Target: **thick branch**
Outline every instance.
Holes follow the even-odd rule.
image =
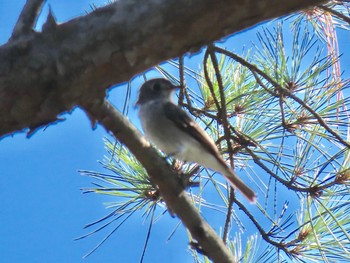
[[[215,262],[222,263],[230,263],[235,262],[233,257],[224,244],[207,222],[203,220],[198,211],[193,205],[190,199],[184,190],[183,187],[170,167],[150,145],[132,124],[122,115],[106,100],[101,99],[101,102],[97,98],[94,104],[88,102],[83,106],[93,123],[97,121],[103,125],[108,131],[112,132],[117,139],[129,148],[129,149],[141,163],[145,168],[152,182],[159,187],[160,192],[170,210],[178,216],[190,232],[193,238],[198,241],[199,247],[205,254]]]
[[[42,7],[45,1],[46,0],[27,0],[27,1],[17,21],[12,34],[11,38],[13,39],[29,33],[32,31],[35,24],[40,13]]]
[[[121,0],[109,6],[99,9],[90,14],[57,26],[44,28],[43,33],[34,33],[11,40],[0,49],[0,137],[5,135],[28,128],[33,130],[39,126],[47,124],[57,119],[58,115],[70,110],[79,103],[80,99],[86,95],[95,94],[98,90],[102,93],[113,84],[129,80],[135,75],[165,60],[179,56],[187,52],[197,51],[203,46],[230,34],[247,28],[263,21],[326,2],[322,0],[291,0],[287,1],[273,0],[215,0],[170,0],[166,1],[152,0],[143,1],[135,0]]]

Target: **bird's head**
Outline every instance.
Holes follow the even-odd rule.
[[[152,79],[145,82],[141,87],[139,91],[139,96],[136,105],[141,105],[150,101],[162,99],[160,100],[171,100],[174,91],[179,88],[179,86],[175,86],[169,81],[165,79],[161,78],[155,78],[157,79]]]

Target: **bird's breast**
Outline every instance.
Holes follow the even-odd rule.
[[[181,143],[182,142],[178,140],[178,136],[176,128],[172,122],[166,117],[164,112],[162,109],[162,104],[154,102],[152,103],[148,103],[144,105],[140,108],[139,114],[143,130],[147,138],[157,147],[168,155],[174,155],[180,151],[182,147]]]

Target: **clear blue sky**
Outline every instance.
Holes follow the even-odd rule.
[[[75,241],[72,239],[87,233],[83,226],[106,215],[109,211],[104,208],[103,203],[111,201],[110,197],[92,194],[83,195],[80,189],[91,186],[92,180],[79,174],[78,169],[97,171],[103,171],[98,161],[106,154],[102,138],[107,134],[101,127],[92,130],[88,119],[81,110],[76,110],[71,114],[63,115],[67,120],[37,132],[28,140],[23,132],[1,140],[0,145],[0,257],[2,263],[24,262],[29,263],[88,262],[138,262],[142,251],[148,225],[140,215],[135,215],[92,255],[86,259],[81,258],[100,241],[109,231],[99,233],[81,241]],[[186,252],[188,239],[182,226],[168,243],[167,238],[179,222],[167,215],[154,225],[144,262],[193,262],[192,256]],[[90,4],[94,3],[98,6],[107,1],[94,0],[86,1],[48,0],[58,21],[63,22],[90,11]],[[24,4],[24,0],[9,1],[0,0],[0,44],[5,43],[10,36],[13,27]],[[255,37],[255,32],[246,32],[235,37],[234,44],[237,50],[243,50],[243,43],[247,43]],[[133,99],[142,80],[133,81]],[[124,87],[111,93],[112,102],[116,102],[117,92],[125,92]],[[39,24],[45,20],[48,8],[47,3],[39,20]],[[196,70],[201,62],[195,60],[191,62]],[[349,43],[340,42],[340,50],[345,50],[343,47]],[[134,112],[130,119],[137,124]],[[116,105],[120,110],[122,105]]]

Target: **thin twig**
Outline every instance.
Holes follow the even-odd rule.
[[[179,76],[181,89],[180,90],[179,96],[178,103],[180,106],[184,106],[185,105],[184,100],[185,97],[186,99],[187,105],[191,106],[192,105],[190,96],[188,92],[187,85],[186,87],[185,73],[184,60],[184,56],[180,56],[179,59]]]
[[[316,118],[318,122],[325,130],[331,134],[341,143],[345,146],[349,148],[350,148],[350,144],[346,141],[336,132],[331,129],[326,123],[320,115],[313,110],[310,106],[306,104],[303,100],[296,96],[286,88],[285,88],[280,85],[269,76],[261,70],[256,66],[250,63],[244,59],[228,51],[218,47],[215,47],[215,50],[230,57],[251,70],[256,72],[264,78],[274,86],[280,92],[292,99],[298,103],[308,111]]]
[[[321,185],[308,187],[299,187],[293,184],[293,183],[294,182],[285,180],[278,176],[274,173],[265,165],[261,162],[259,157],[251,150],[250,151],[249,147],[244,145],[243,147],[253,159],[253,161],[269,174],[271,176],[277,180],[279,182],[284,185],[289,189],[299,192],[308,193],[314,196],[315,193],[318,193],[325,189],[326,189],[337,184],[335,180],[329,183]]]
[[[321,5],[323,6],[319,6],[317,7],[332,14],[335,16],[339,17],[341,19],[346,22],[350,25],[350,18],[343,14],[333,9],[326,6],[325,6]]]
[[[284,106],[283,101],[284,103],[283,95],[280,95],[279,98],[279,104],[281,113],[282,125],[282,126],[285,130],[287,127],[287,125],[285,119],[284,107],[283,104]]]
[[[216,55],[214,51],[214,45],[209,45],[208,50],[215,72],[216,78],[218,82],[219,91],[220,95],[221,109],[219,118],[224,130],[224,137],[226,141],[227,145],[227,149],[229,154],[230,164],[232,168],[234,168],[233,151],[231,140],[229,124],[227,115],[226,100],[224,90],[223,83],[219,67]],[[225,244],[227,239],[230,223],[231,225],[232,207],[233,195],[235,194],[234,189],[230,187],[227,212],[224,228],[223,234],[222,238]]]
[[[285,244],[281,242],[277,242],[271,239],[269,236],[260,225],[253,215],[249,212],[247,208],[235,197],[233,197],[234,201],[238,206],[249,218],[253,223],[260,233],[263,239],[268,243],[274,246],[279,249],[283,250],[287,255],[291,253],[290,252]]]
[[[180,85],[181,87],[179,93],[178,103],[181,107],[182,106],[184,98],[185,85],[184,80],[184,58],[185,57],[181,56],[179,58],[179,73]]]
[[[226,217],[224,227],[222,238],[223,242],[226,244],[227,242],[229,230],[230,224],[231,226],[232,212],[233,206],[235,193],[235,189],[232,187],[230,187],[229,195],[228,200],[228,204]]]
[[[215,95],[214,88],[210,79],[209,74],[208,76],[208,71],[207,64],[210,52],[209,53],[209,49],[207,49],[204,56],[204,75],[210,91],[215,104],[219,114],[220,117],[221,113],[221,108],[219,103]]]
[[[192,115],[196,116],[200,115],[204,115],[204,116],[217,121],[217,116],[208,112],[208,111],[193,107],[192,105],[186,104],[181,105],[186,108]]]

